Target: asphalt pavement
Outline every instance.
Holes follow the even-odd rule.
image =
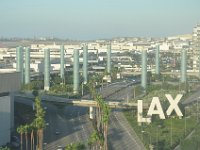
[[[74,143],[78,142],[87,143],[87,139],[88,139],[92,132],[92,124],[90,120],[89,119],[87,112],[87,108],[72,106],[55,106],[50,104],[46,104],[47,108],[46,122],[49,124],[45,130],[45,135],[44,142],[47,143],[45,147],[45,149],[50,150],[56,150],[54,149],[60,146],[64,147],[68,144]]]
[[[48,103],[46,103],[46,102],[42,104],[45,109],[46,113],[45,117],[46,123],[46,127],[44,131],[44,149],[49,150],[55,150],[59,147],[64,147],[68,144],[79,142],[87,144],[87,140],[91,134],[93,130],[92,124],[88,116],[88,108],[84,107],[70,106],[71,105],[67,106],[56,105]],[[20,98],[18,97],[14,99],[17,102],[23,103],[32,107],[32,100],[24,98]]]
[[[64,147],[68,144],[72,143],[81,142],[86,144],[88,139],[91,134],[93,130],[92,122],[89,119],[88,108],[68,105],[64,106],[65,105],[57,105],[50,103],[46,102],[42,104],[46,111],[46,115],[45,119],[47,123],[47,125],[44,131],[44,149],[49,150],[55,150],[60,147]],[[110,116],[109,125],[108,142],[109,150],[141,150],[146,149],[124,116],[122,111],[119,109],[117,109],[112,111]],[[128,99],[132,97],[133,92],[132,90],[132,86],[124,82],[120,82],[104,87],[101,92],[102,95],[112,100],[114,100],[117,98],[123,101],[127,101]],[[16,101],[32,106],[32,100],[25,100],[25,98],[17,98]],[[105,94],[103,91],[106,91]],[[118,90],[121,88],[122,90]]]

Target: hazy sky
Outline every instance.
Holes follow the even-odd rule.
[[[39,36],[48,37],[54,37],[76,39],[95,39],[102,38],[123,37],[127,36],[131,37],[140,36],[146,37],[149,36],[156,37],[180,34],[191,33],[193,28],[200,20],[200,0],[0,0],[0,37],[41,37]]]

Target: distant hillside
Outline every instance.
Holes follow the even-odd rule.
[[[179,35],[167,37],[173,39],[177,38],[188,39],[192,39],[192,34],[182,34],[184,35]]]

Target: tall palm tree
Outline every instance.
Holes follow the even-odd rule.
[[[97,102],[96,113],[94,121],[95,123],[95,131],[91,136],[90,143],[88,144],[92,145],[92,143],[96,142],[96,148],[101,149],[107,150],[108,149],[107,142],[108,129],[108,125],[110,110],[109,106],[107,105],[101,95],[97,94],[97,91],[95,89],[95,80],[90,80],[89,83],[89,89],[93,99]]]
[[[96,117],[97,121],[96,119],[97,123],[97,128],[98,132],[100,129],[102,117],[101,118],[102,114],[102,109],[101,111],[102,105],[102,97],[99,95],[97,95],[95,99],[95,101],[97,102],[97,106],[96,110],[97,108]]]
[[[20,135],[20,146],[21,144],[20,149],[22,150],[23,148],[23,138],[24,130],[24,126],[23,125],[19,125],[21,126],[17,127],[17,131]]]
[[[100,139],[101,139],[99,134],[97,130],[94,130],[90,137],[89,136],[88,144],[90,147],[91,150],[92,146],[95,146],[95,149],[99,149],[97,148],[100,147]]]
[[[27,124],[24,125],[24,130],[26,142],[26,150],[28,149],[28,139],[29,125]]]
[[[30,133],[31,146],[31,150],[34,150],[35,148],[35,143],[34,132],[36,128],[35,121],[33,121],[30,125],[31,135]]]
[[[37,129],[37,146],[39,150],[42,150],[43,148],[43,128],[44,130],[46,123],[45,125],[44,115],[45,117],[45,112],[41,105],[41,101],[39,97],[36,97],[35,102],[36,112],[35,117],[36,115],[35,121],[35,125]]]
[[[43,148],[43,130],[45,127],[45,120],[43,118],[40,117],[36,118],[35,122],[36,121],[37,134],[38,140],[37,139],[38,143],[37,146],[39,150],[42,150]]]
[[[109,119],[110,109],[107,104],[104,103],[103,108],[103,122],[104,136],[104,150],[107,150],[108,148],[107,142],[108,130],[108,123]]]

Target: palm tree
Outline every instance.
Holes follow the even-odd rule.
[[[39,117],[40,118],[36,118],[36,120],[34,121],[36,121],[37,135],[38,139],[37,142],[38,142],[37,146],[39,150],[42,150],[43,148],[43,130],[45,127],[45,120],[43,118]]]
[[[98,149],[102,149],[106,150],[108,149],[107,142],[108,129],[108,125],[110,110],[109,106],[107,105],[101,95],[97,94],[96,90],[95,89],[95,80],[90,80],[89,83],[89,89],[91,94],[93,98],[97,103],[96,111],[96,115],[94,120],[95,124],[95,131],[91,136],[88,144],[91,145],[94,143],[96,143],[96,148],[99,147]]]
[[[44,115],[45,117],[45,112],[41,105],[41,101],[39,97],[36,97],[35,101],[36,111],[35,117],[36,115],[35,122],[35,126],[37,129],[37,146],[39,150],[42,150],[43,148],[43,128],[44,130],[46,123],[45,125]]]
[[[109,119],[110,109],[107,104],[104,103],[103,110],[103,122],[104,126],[103,124],[104,128],[103,126],[104,130],[104,150],[107,150],[108,148],[107,142],[108,130],[108,123]]]
[[[97,120],[96,119],[97,123],[97,128],[98,132],[100,129],[102,117],[101,116],[102,100],[102,97],[99,95],[97,95],[95,99],[95,101],[97,102],[97,106],[96,110],[97,109],[96,114],[96,118]]]
[[[36,127],[35,126],[35,121],[34,121],[30,124],[31,136],[30,134],[31,138],[30,136],[31,142],[31,150],[34,150],[35,145],[35,141],[34,138],[35,140],[34,135],[34,131]]]
[[[23,148],[23,139],[24,127],[25,126],[21,125],[17,128],[17,131],[20,135],[20,142],[21,148],[20,149],[22,150]]]
[[[103,135],[99,137],[100,143],[101,144],[103,148],[104,146],[104,150],[107,150],[107,141],[108,127],[108,123],[110,110],[109,106],[108,106],[100,95],[99,94],[96,98],[96,100],[100,108],[98,109],[100,109],[99,112],[100,116],[98,122],[99,122],[99,126],[97,126],[97,129],[100,135]]]
[[[99,144],[100,137],[98,131],[96,130],[95,129],[89,138],[88,143],[89,147],[90,145],[90,150],[94,144],[95,148],[96,146],[96,150],[98,146],[97,144]]]
[[[26,150],[28,149],[28,139],[29,125],[27,124],[24,125],[24,130],[26,142]]]

